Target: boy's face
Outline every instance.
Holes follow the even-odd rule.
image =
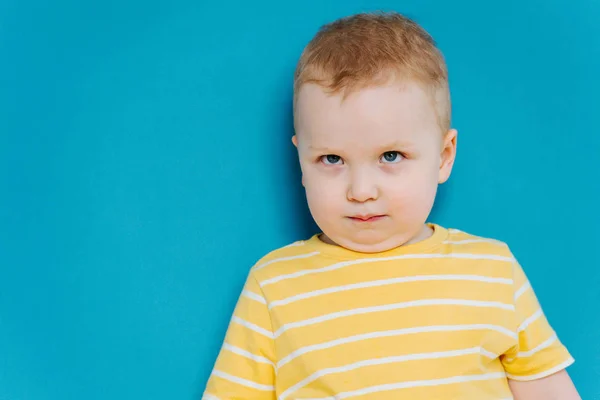
[[[342,95],[328,95],[319,85],[304,84],[297,95],[295,122],[297,135],[292,139],[298,150],[302,173],[302,182],[305,188],[309,207],[313,217],[323,232],[323,241],[361,252],[379,252],[426,238],[431,233],[425,223],[432,208],[438,184],[446,181],[450,174],[456,151],[456,130],[443,134],[440,130],[434,109],[428,96],[417,84],[410,83],[396,84],[363,89],[351,94],[342,101]]]

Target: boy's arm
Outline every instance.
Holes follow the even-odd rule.
[[[516,341],[514,346],[502,355],[501,359],[508,378],[510,387],[516,400],[559,399],[571,400],[580,398],[574,386],[565,369],[575,361],[561,342],[545,316],[529,281],[519,263],[515,261],[513,265],[513,294],[515,310]]]
[[[530,381],[518,381],[509,379],[509,385],[515,400],[535,400],[539,399],[550,400],[582,400],[566,370],[563,370],[547,377]]]
[[[266,300],[261,289],[251,271],[243,291],[239,299],[230,323],[224,342],[207,385],[202,400],[230,400],[234,399],[275,400],[275,350],[271,319]]]

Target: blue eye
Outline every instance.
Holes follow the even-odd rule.
[[[330,154],[328,155],[322,156],[321,159],[324,164],[331,165],[336,165],[341,164],[341,157],[336,155]]]
[[[382,154],[381,161],[384,163],[395,163],[399,162],[403,158],[402,154],[397,151],[389,151]]]

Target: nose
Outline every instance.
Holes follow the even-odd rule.
[[[360,202],[364,202],[377,199],[379,192],[377,185],[373,176],[363,169],[357,171],[353,171],[350,178],[350,181],[347,192],[347,198],[349,201]]]

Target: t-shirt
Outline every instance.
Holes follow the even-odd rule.
[[[512,399],[507,378],[524,381],[542,378],[566,368],[574,361],[547,321],[525,274],[505,243],[430,224],[434,234],[423,241],[379,253],[360,253],[322,242],[318,235],[271,252],[252,268],[231,320],[224,343],[202,399],[400,399]]]

